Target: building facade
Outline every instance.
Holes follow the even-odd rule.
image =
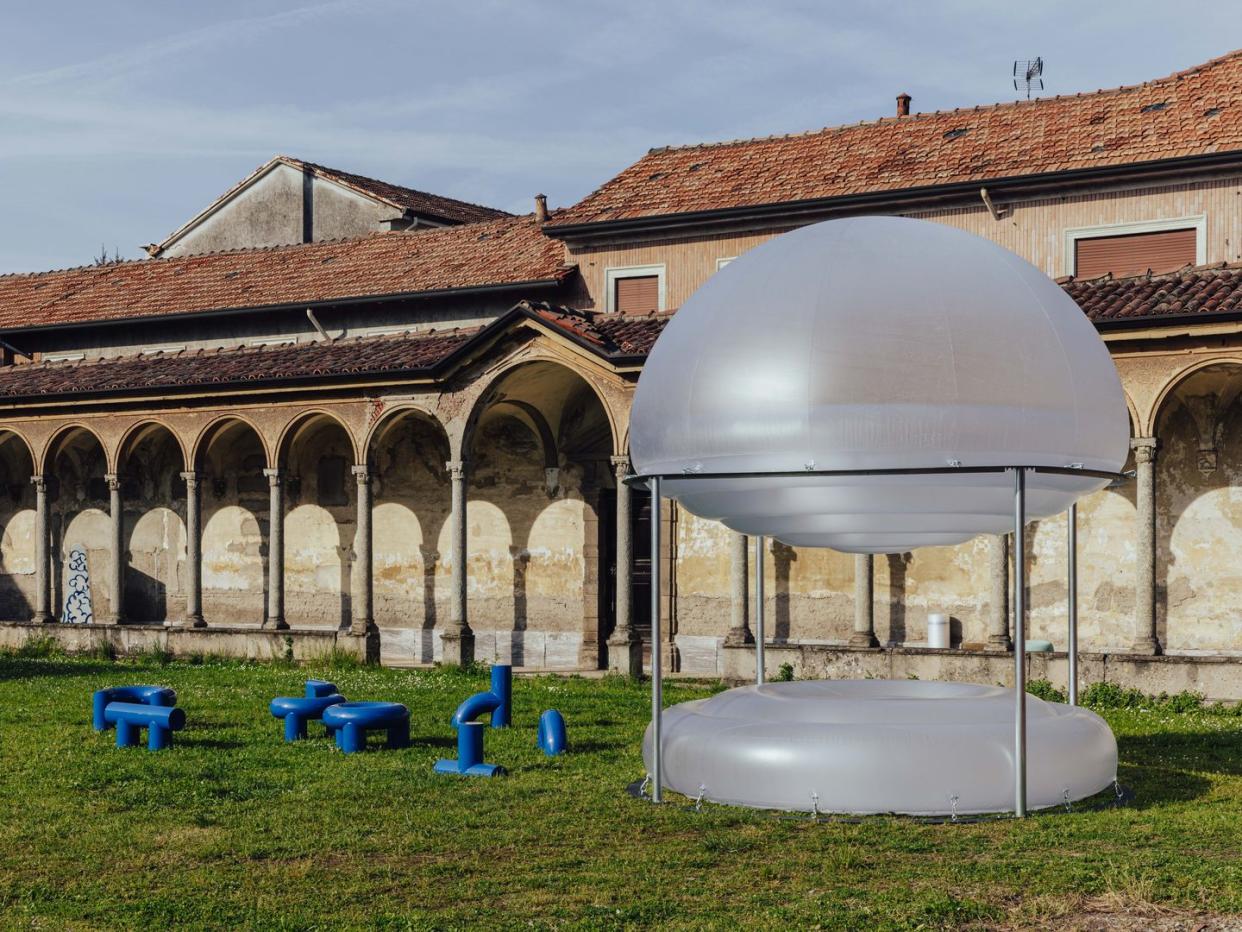
[[[0,610],[10,642],[47,630],[71,642],[166,643],[182,651],[311,652],[331,644],[400,664],[499,658],[532,668],[637,670],[649,649],[650,560],[661,561],[669,665],[686,672],[737,674],[753,661],[748,541],[666,504],[665,553],[646,550],[651,504],[626,486],[628,405],[646,353],[667,318],[709,275],[756,244],[804,223],[877,211],[948,223],[997,241],[1059,279],[1096,325],[1117,363],[1131,410],[1133,480],[1095,495],[1080,506],[1079,608],[1083,647],[1122,676],[1149,677],[1156,668],[1222,698],[1242,650],[1242,621],[1231,608],[1242,587],[1228,557],[1242,540],[1235,403],[1242,369],[1242,55],[1235,53],[1170,77],[1115,91],[886,119],[795,136],[655,150],[568,210],[518,217],[414,210],[385,218],[379,208],[332,227],[317,213],[358,176],[277,158],[153,250],[153,260],[0,279],[0,449],[9,496],[0,502]],[[772,544],[765,563],[770,657],[809,672],[918,673],[1002,676],[1009,643],[1012,568],[1005,537],[872,559]],[[1064,646],[1065,520],[1028,527],[1030,635]],[[61,618],[79,580],[66,568],[75,550],[86,555],[94,623],[35,627]],[[920,652],[930,611],[953,616],[954,651]],[[780,289],[755,317],[779,313]]]

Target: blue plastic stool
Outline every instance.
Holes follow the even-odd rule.
[[[323,723],[335,732],[335,744],[344,753],[355,753],[366,749],[366,731],[384,729],[387,733],[386,747],[393,749],[409,747],[409,711],[405,705],[389,702],[343,702],[326,707],[322,714]]]
[[[440,759],[434,765],[435,772],[445,774],[488,777],[502,776],[505,772],[502,766],[484,763],[483,756],[484,725],[478,722],[469,721],[458,724],[458,760]]]
[[[105,710],[108,704],[113,702],[134,703],[153,706],[171,707],[176,705],[177,698],[174,690],[168,687],[139,685],[113,687],[97,690],[92,696],[93,710],[93,728],[97,731],[105,731],[114,724],[106,719]]]
[[[538,745],[547,756],[555,756],[564,753],[567,748],[566,728],[564,718],[557,709],[544,711],[540,717],[538,729]]]
[[[148,749],[153,751],[166,749],[171,746],[171,733],[184,728],[186,719],[184,710],[170,706],[147,705],[142,703],[110,702],[105,709],[105,721],[116,726],[116,744],[118,748],[136,746],[139,741],[139,732],[144,727],[148,729]]]
[[[288,743],[307,737],[307,723],[312,720],[321,720],[325,710],[330,707],[347,701],[336,690],[336,686],[329,682],[318,680],[307,680],[305,689],[306,697],[275,697],[268,707],[273,716],[284,720],[285,725],[284,738]],[[328,725],[328,733],[332,735],[333,729]]]

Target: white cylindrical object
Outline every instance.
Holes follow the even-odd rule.
[[[950,620],[948,615],[939,613],[930,613],[927,617],[927,646],[930,648],[945,649],[950,647]]]

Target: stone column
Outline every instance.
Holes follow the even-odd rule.
[[[632,583],[633,548],[631,511],[632,497],[631,488],[623,481],[631,469],[628,456],[618,456],[611,459],[616,479],[616,560],[614,584],[615,592],[615,625],[608,642],[609,671],[635,677],[640,676],[642,671],[642,645],[633,626]]]
[[[1009,568],[1008,539],[1007,535],[995,535],[990,538],[988,558],[991,587],[990,609],[987,644],[988,649],[1008,651],[1014,649],[1009,630]]]
[[[373,607],[371,496],[371,471],[368,465],[356,465],[352,469],[357,485],[355,555],[351,588],[351,635],[364,636],[374,627]]]
[[[725,646],[733,647],[754,644],[754,637],[749,625],[749,540],[747,536],[735,531],[730,531],[730,581],[731,603],[731,626],[724,642]]]
[[[51,613],[50,561],[49,544],[49,524],[46,481],[43,475],[34,475],[31,479],[36,491],[35,591],[35,610],[32,620],[37,623],[51,623],[55,620]]]
[[[121,491],[121,480],[119,474],[106,474],[105,478],[110,494],[111,544],[112,557],[110,583],[111,594],[110,611],[107,620],[107,624],[121,624],[124,620],[124,589],[126,554],[124,542],[124,521]]]
[[[855,609],[854,628],[848,645],[857,648],[877,647],[879,643],[874,631],[874,613],[873,590],[874,557],[870,554],[856,554],[854,562],[855,570]]]
[[[1162,651],[1157,636],[1156,621],[1156,518],[1155,462],[1158,443],[1156,438],[1134,438],[1131,444],[1135,454],[1137,490],[1136,607],[1134,653],[1158,654]]]
[[[184,625],[190,627],[205,627],[205,621],[202,613],[201,594],[201,533],[200,529],[201,509],[199,494],[199,477],[195,471],[185,471],[180,474],[186,485],[187,580],[186,610]]]
[[[268,469],[263,470],[269,481],[269,517],[267,609],[264,627],[272,629],[288,629],[284,615],[284,603],[283,488],[283,478],[279,469]]]
[[[446,464],[451,480],[451,595],[449,623],[441,638],[443,664],[466,666],[474,662],[475,635],[468,623],[467,590],[467,505],[466,501],[467,463],[463,461],[451,461]]]

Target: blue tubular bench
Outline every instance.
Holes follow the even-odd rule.
[[[284,736],[286,741],[290,742],[307,737],[307,722],[313,720],[322,720],[324,711],[328,708],[345,702],[345,698],[339,694],[335,685],[327,681],[315,680],[307,680],[305,688],[305,697],[275,697],[268,708],[273,716],[284,720],[285,725]],[[329,724],[327,728],[330,736],[334,730]]]
[[[384,729],[387,734],[387,748],[397,749],[409,747],[409,709],[402,704],[389,702],[341,702],[327,707],[322,714],[324,724],[335,732],[335,744],[344,753],[354,753],[364,750],[366,743],[366,731]]]
[[[186,719],[184,710],[173,706],[164,706],[125,702],[110,702],[105,706],[104,716],[107,723],[116,727],[116,747],[135,747],[139,741],[139,733],[142,728],[148,728],[148,749],[152,751],[165,749],[171,746],[171,732],[184,729]]]
[[[97,690],[93,695],[93,728],[97,731],[107,730],[112,724],[105,718],[105,710],[108,704],[114,702],[135,703],[153,706],[175,706],[177,699],[175,691],[167,687],[142,685],[113,687]]]

